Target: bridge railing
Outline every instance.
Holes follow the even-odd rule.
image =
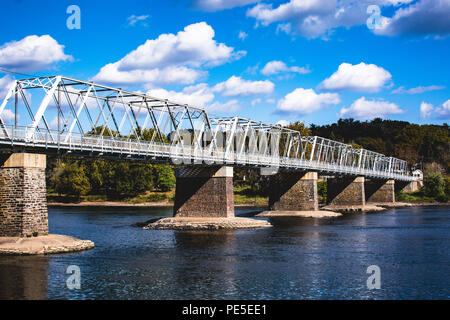
[[[58,149],[73,152],[91,152],[95,154],[109,154],[118,156],[138,158],[157,157],[178,164],[212,164],[263,167],[311,170],[332,174],[362,175],[371,177],[400,179],[401,180],[414,180],[405,171],[397,172],[363,168],[335,163],[328,163],[317,160],[310,160],[285,157],[276,157],[255,153],[218,150],[208,147],[201,148],[176,144],[139,141],[122,138],[112,138],[94,135],[71,134],[69,137],[56,131],[46,132],[35,131],[30,137],[28,127],[17,127],[4,125],[0,129],[0,143],[12,144],[17,146]]]

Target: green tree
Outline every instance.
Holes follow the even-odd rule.
[[[79,198],[83,195],[88,194],[91,188],[89,181],[85,174],[83,167],[79,165],[77,161],[63,165],[63,169],[60,175],[56,181],[56,189],[58,193],[63,194],[77,196],[75,197]]]
[[[166,165],[162,165],[160,170],[159,173],[158,177],[157,184],[160,190],[165,192],[171,190],[174,186],[175,188],[176,180],[173,170],[170,166]]]
[[[426,175],[424,178],[424,185],[423,189],[422,189],[425,196],[432,197],[439,200],[445,198],[445,192],[446,184],[442,174],[438,173],[433,173]]]

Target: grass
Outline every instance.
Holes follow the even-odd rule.
[[[268,197],[267,196],[263,196],[255,192],[248,186],[247,186],[238,185],[233,188],[234,190],[234,203],[237,204],[250,204],[263,205],[267,205],[268,201]]]
[[[434,202],[438,202],[435,198],[424,196],[422,192],[420,191],[413,192],[409,193],[405,193],[400,191],[401,192],[396,193],[396,201],[412,203]]]

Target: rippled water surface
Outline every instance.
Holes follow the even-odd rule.
[[[40,257],[0,257],[0,299],[7,299],[391,299],[450,299],[450,273],[450,218],[448,207],[397,209],[375,214],[353,214],[331,219],[292,219],[272,220],[275,226],[269,229],[204,232],[141,230],[130,225],[157,216],[171,216],[171,208],[49,208],[50,232],[95,241],[96,248],[86,252]],[[381,290],[367,290],[367,267],[371,265],[378,265],[381,270]],[[69,290],[65,284],[69,276],[66,272],[69,265],[78,265],[81,271],[81,290]],[[236,210],[241,214],[246,210]]]

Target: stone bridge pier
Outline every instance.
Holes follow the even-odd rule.
[[[395,203],[395,180],[390,180],[366,179],[365,184],[365,197],[367,203],[383,203],[387,204],[391,203]]]
[[[173,210],[173,218],[154,219],[147,222],[143,229],[171,229],[194,230],[240,229],[267,227],[272,226],[269,222],[262,220],[235,217],[234,206],[233,179],[233,168],[225,166],[218,167],[187,167],[175,169],[176,181],[175,200]]]
[[[233,176],[233,167],[187,167],[175,169],[176,181],[175,201],[173,211],[175,217],[204,217],[231,218],[235,216],[234,211]]]
[[[330,217],[339,216],[340,214],[333,212],[319,210],[318,195],[318,172],[281,171],[270,177],[269,190],[269,210],[261,213],[256,216],[261,217],[269,217],[273,218],[278,217]]]
[[[364,181],[365,181],[364,177],[338,177],[334,178],[327,178],[327,205],[330,207],[342,208],[347,207],[351,208],[352,207],[362,208],[366,205],[365,194]]]
[[[319,210],[318,201],[317,182],[318,176],[317,172],[309,172],[283,171],[285,172],[280,172],[270,177],[269,198],[269,210],[274,211],[315,211]]]
[[[48,234],[48,218],[46,194],[46,181],[45,176],[46,160],[46,156],[41,154],[19,153],[12,153],[6,161],[1,164],[0,173],[0,237],[24,237],[38,234],[43,235]]]
[[[94,247],[94,243],[88,240],[82,240],[61,235],[49,235],[48,215],[46,193],[46,178],[45,174],[46,164],[46,156],[41,154],[21,153],[13,153],[5,161],[0,161],[0,254],[17,255],[35,255],[57,253],[63,253],[86,250]]]

